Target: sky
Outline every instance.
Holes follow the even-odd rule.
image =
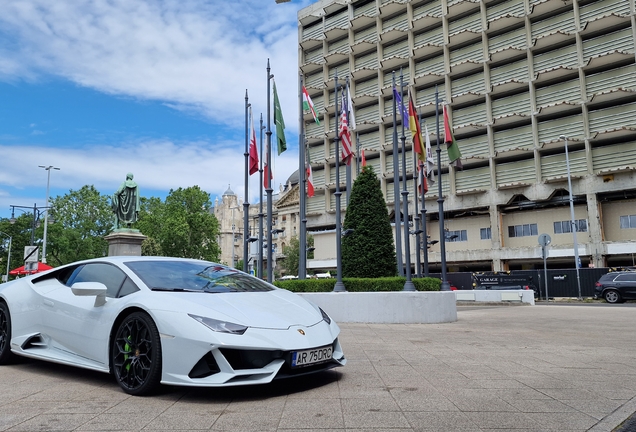
[[[38,166],[54,166],[61,170],[50,170],[50,198],[61,196],[91,184],[103,195],[112,195],[130,172],[134,174],[141,196],[165,198],[171,189],[198,186],[216,200],[230,187],[242,200],[244,196],[245,96],[247,90],[257,132],[261,112],[267,125],[267,59],[276,82],[286,127],[287,151],[278,156],[273,150],[274,190],[298,168],[298,41],[297,12],[313,0],[296,0],[278,5],[272,0],[12,0],[0,2],[0,218],[11,217],[11,206],[45,207],[48,172]],[[249,201],[258,200],[258,174],[249,178]],[[276,148],[273,134],[272,149]]]

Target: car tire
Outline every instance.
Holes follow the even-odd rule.
[[[0,365],[9,364],[14,360],[15,356],[11,351],[10,345],[11,339],[11,322],[10,313],[8,307],[4,302],[0,301]]]
[[[139,396],[151,394],[159,384],[161,379],[162,359],[160,337],[156,324],[145,312],[135,312],[123,318],[115,333],[111,348],[111,368],[118,384],[128,394]]]
[[[621,297],[617,290],[607,290],[603,295],[603,296],[607,303],[613,303],[611,304],[619,303],[621,299]]]

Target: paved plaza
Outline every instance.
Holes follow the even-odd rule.
[[[200,389],[165,387],[154,397],[131,397],[122,392],[112,378],[104,374],[29,360],[0,368],[0,431],[356,431],[490,431],[499,430],[548,431],[612,431],[636,410],[636,305],[604,305],[541,304],[536,306],[458,306],[458,322],[443,324],[342,324],[341,341],[349,362],[344,368],[309,377],[277,382],[266,386],[219,389]]]

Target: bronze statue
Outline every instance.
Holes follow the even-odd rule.
[[[138,215],[140,208],[140,200],[138,186],[133,180],[133,174],[128,172],[126,179],[112,197],[111,202],[111,206],[116,216],[116,223],[115,228],[118,229],[123,227],[128,228],[137,221]]]

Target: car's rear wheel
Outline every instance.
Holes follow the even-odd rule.
[[[619,293],[615,290],[607,290],[604,294],[604,296],[605,300],[609,303],[616,303],[620,302],[621,298]]]
[[[126,317],[117,328],[111,350],[111,366],[116,379],[121,388],[127,393],[133,395],[145,395],[150,393],[160,384],[161,374],[161,349],[159,332],[154,322],[145,312],[134,312]]]
[[[11,351],[10,347],[11,335],[11,324],[10,313],[8,307],[4,302],[0,301],[0,365],[10,363],[14,359],[14,355]]]

